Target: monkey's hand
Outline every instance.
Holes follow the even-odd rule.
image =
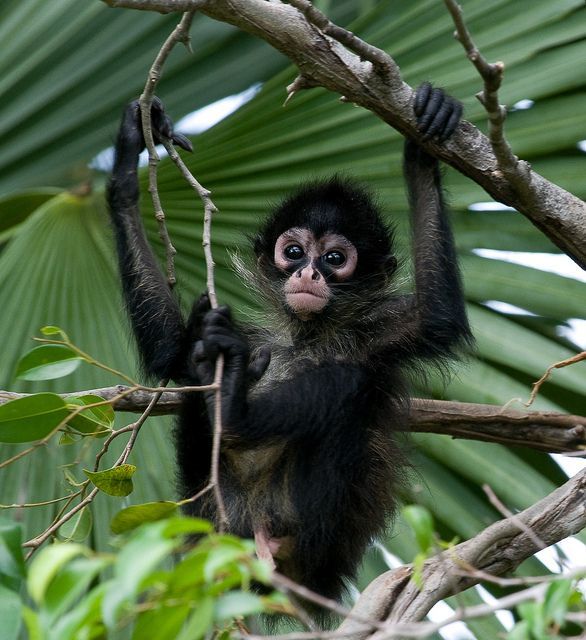
[[[227,428],[235,427],[246,412],[248,385],[251,377],[259,377],[265,372],[259,369],[268,366],[268,357],[261,354],[251,364],[249,342],[234,325],[229,308],[225,306],[210,310],[203,318],[201,338],[195,345],[194,352],[196,363],[196,371],[201,384],[212,384],[215,370],[215,362],[219,354],[224,355],[224,369],[221,383],[222,397],[222,415]],[[208,405],[208,411],[213,412],[213,394],[206,394]]]
[[[417,118],[418,129],[423,135],[424,140],[435,138],[442,142],[451,136],[459,124],[463,109],[461,103],[438,88],[433,88],[429,82],[424,82],[416,91],[414,106],[414,111]]]
[[[145,147],[139,101],[135,100],[127,105],[123,116],[118,139],[118,149],[121,144],[126,150],[131,150],[136,154],[140,153]],[[193,150],[190,140],[183,135],[174,131],[173,122],[166,113],[162,102],[158,97],[154,97],[151,108],[151,126],[155,143],[160,143],[167,138],[175,144],[188,151]]]

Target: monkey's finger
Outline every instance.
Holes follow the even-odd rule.
[[[203,340],[198,340],[195,345],[192,351],[192,355],[193,359],[197,362],[201,362],[206,360],[208,356],[207,357],[205,346]]]
[[[264,374],[270,362],[271,356],[271,351],[269,347],[264,347],[259,353],[255,360],[249,364],[248,370],[247,372],[249,377],[254,381],[258,381]]]
[[[425,134],[424,139],[427,140],[437,135],[443,136],[447,122],[449,121],[453,111],[453,103],[449,100],[444,100],[438,112],[434,116]]]
[[[432,124],[435,118],[440,111],[445,99],[445,95],[443,91],[439,89],[433,89],[430,97],[426,105],[423,114],[418,119],[418,126],[420,133],[427,134],[428,130]]]
[[[210,303],[209,296],[207,292],[204,293],[203,292],[194,304],[194,309],[197,313],[201,313],[206,312],[210,310]]]
[[[178,133],[173,133],[172,137],[172,141],[175,145],[179,146],[185,150],[191,152],[193,151],[193,147],[191,141],[187,137],[182,134]]]
[[[180,133],[175,133],[173,122],[166,113],[162,102],[156,95],[153,99],[151,109],[151,118],[153,129],[153,134],[157,142],[160,142],[162,138],[170,139],[173,143],[188,151],[193,151],[192,143],[187,137]]]
[[[244,357],[248,358],[248,345],[231,331],[222,331],[216,328],[213,333],[205,333],[203,340],[206,354],[210,359],[215,359],[220,352],[231,357]]]
[[[447,139],[453,134],[460,122],[462,115],[463,111],[463,107],[461,103],[455,100],[453,104],[453,109],[450,116],[448,121],[441,136],[441,141],[445,141]]]
[[[212,383],[214,378],[214,372],[215,368],[213,364],[208,361],[201,362],[197,362],[195,369],[197,376],[199,380],[199,384],[204,385],[208,385]]]
[[[418,88],[415,95],[414,108],[415,115],[418,117],[423,114],[431,93],[432,91],[432,84],[426,81],[421,84]]]

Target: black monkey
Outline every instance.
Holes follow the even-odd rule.
[[[149,375],[192,385],[211,383],[216,355],[224,353],[225,365],[222,387],[223,438],[221,456],[221,487],[232,533],[256,539],[260,555],[272,557],[280,571],[321,594],[338,598],[346,580],[353,577],[367,544],[384,529],[395,508],[397,487],[407,472],[395,436],[405,426],[409,396],[405,373],[411,365],[453,358],[472,339],[466,316],[453,240],[442,198],[438,161],[409,139],[405,146],[405,173],[412,211],[415,276],[415,294],[395,295],[390,288],[397,268],[392,234],[365,190],[340,177],[304,186],[275,208],[254,239],[257,273],[243,271],[272,302],[277,319],[269,329],[235,324],[226,307],[211,311],[205,294],[195,303],[188,319],[183,320],[177,301],[165,281],[145,237],[138,209],[137,158],[144,145],[137,102],[127,106],[118,136],[109,199],[126,302],[144,367]],[[186,394],[176,428],[176,446],[182,497],[192,497],[207,485],[210,469],[212,399],[197,392]],[[414,107],[420,132],[427,138],[447,139],[459,124],[461,105],[426,82],[416,93]],[[151,110],[156,137],[167,137],[186,150],[190,141],[175,133],[158,100]],[[188,512],[218,521],[211,494],[188,506]]]

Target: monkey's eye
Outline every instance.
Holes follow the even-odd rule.
[[[301,246],[297,245],[288,245],[284,250],[284,256],[289,260],[294,261],[299,260],[304,257],[304,252]]]
[[[331,266],[340,266],[344,264],[346,260],[345,255],[339,251],[328,251],[323,257],[324,261]]]

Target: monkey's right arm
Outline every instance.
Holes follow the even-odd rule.
[[[247,340],[234,325],[228,307],[222,307],[208,312],[203,319],[201,340],[196,343],[194,359],[197,363],[197,374],[202,384],[210,384],[213,378],[215,361],[219,353],[224,355],[224,370],[221,387],[222,393],[222,418],[225,428],[224,435],[235,444],[253,446],[281,439],[292,441],[334,438],[343,432],[349,443],[355,436],[361,438],[363,432],[356,426],[366,421],[372,407],[369,379],[362,367],[348,363],[328,362],[308,368],[272,385],[260,394],[249,395],[250,380],[262,376],[270,361],[270,351],[261,351],[256,361],[251,362]],[[215,399],[212,392],[206,395],[208,402],[208,416],[213,416]]]
[[[143,365],[146,373],[157,378],[175,378],[181,375],[183,367],[182,360],[189,348],[185,345],[186,331],[178,303],[163,276],[145,234],[138,207],[139,191],[137,171],[139,154],[145,147],[140,120],[140,109],[137,101],[128,105],[124,113],[116,143],[114,167],[108,191],[108,200],[115,234],[119,265],[125,301]],[[155,137],[160,134],[186,149],[191,151],[191,145],[187,139],[173,132],[171,120],[165,115],[161,102],[156,99],[153,103],[152,120]]]

